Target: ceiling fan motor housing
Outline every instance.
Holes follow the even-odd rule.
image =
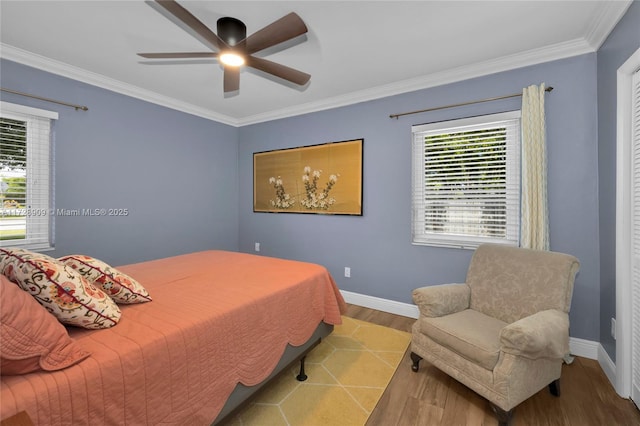
[[[241,21],[231,17],[223,17],[217,20],[217,34],[229,46],[233,47],[246,38],[246,25]]]

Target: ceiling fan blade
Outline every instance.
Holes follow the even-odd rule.
[[[138,53],[138,56],[149,59],[177,58],[204,58],[217,57],[219,54],[212,52],[174,52],[172,53]]]
[[[186,25],[205,41],[207,45],[214,50],[222,50],[228,48],[227,44],[214,33],[209,28],[183,7],[173,0],[156,0],[156,3],[180,21]]]
[[[250,56],[246,58],[246,65],[299,85],[305,85],[310,79],[310,75],[292,68],[261,58]]]
[[[229,92],[233,92],[239,90],[240,68],[231,66],[224,66],[224,91],[225,93]]]
[[[292,39],[307,32],[307,27],[300,17],[296,13],[292,12],[287,15],[261,29],[250,36],[245,40],[247,53],[251,54]]]

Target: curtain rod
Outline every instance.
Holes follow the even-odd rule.
[[[88,107],[85,106],[72,104],[52,99],[38,96],[29,94],[0,87],[1,91],[10,93],[18,95],[32,98],[44,101],[58,104],[74,108],[77,112],[77,110],[88,111]]]
[[[431,108],[396,114],[392,114],[388,117],[397,119],[402,116],[432,111],[450,108],[480,103],[522,96],[521,92],[516,94],[506,95],[502,96],[473,101],[466,102]],[[554,89],[551,86],[547,88],[546,87],[545,92],[550,92]]]

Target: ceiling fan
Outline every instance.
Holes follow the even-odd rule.
[[[217,22],[217,34],[212,31],[192,14],[174,0],[156,0],[155,2],[195,33],[195,36],[210,48],[212,52],[137,53],[139,56],[150,59],[216,58],[222,64],[224,72],[224,93],[239,91],[240,68],[244,65],[248,66],[301,86],[305,85],[310,79],[310,75],[287,66],[254,56],[253,54],[293,39],[307,32],[307,27],[299,16],[293,12],[277,20],[258,31],[247,37],[245,24],[237,19],[229,17],[220,18]]]

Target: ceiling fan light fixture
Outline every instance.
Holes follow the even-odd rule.
[[[244,65],[245,61],[244,57],[236,53],[232,52],[224,52],[219,55],[219,59],[224,65],[238,67]]]

